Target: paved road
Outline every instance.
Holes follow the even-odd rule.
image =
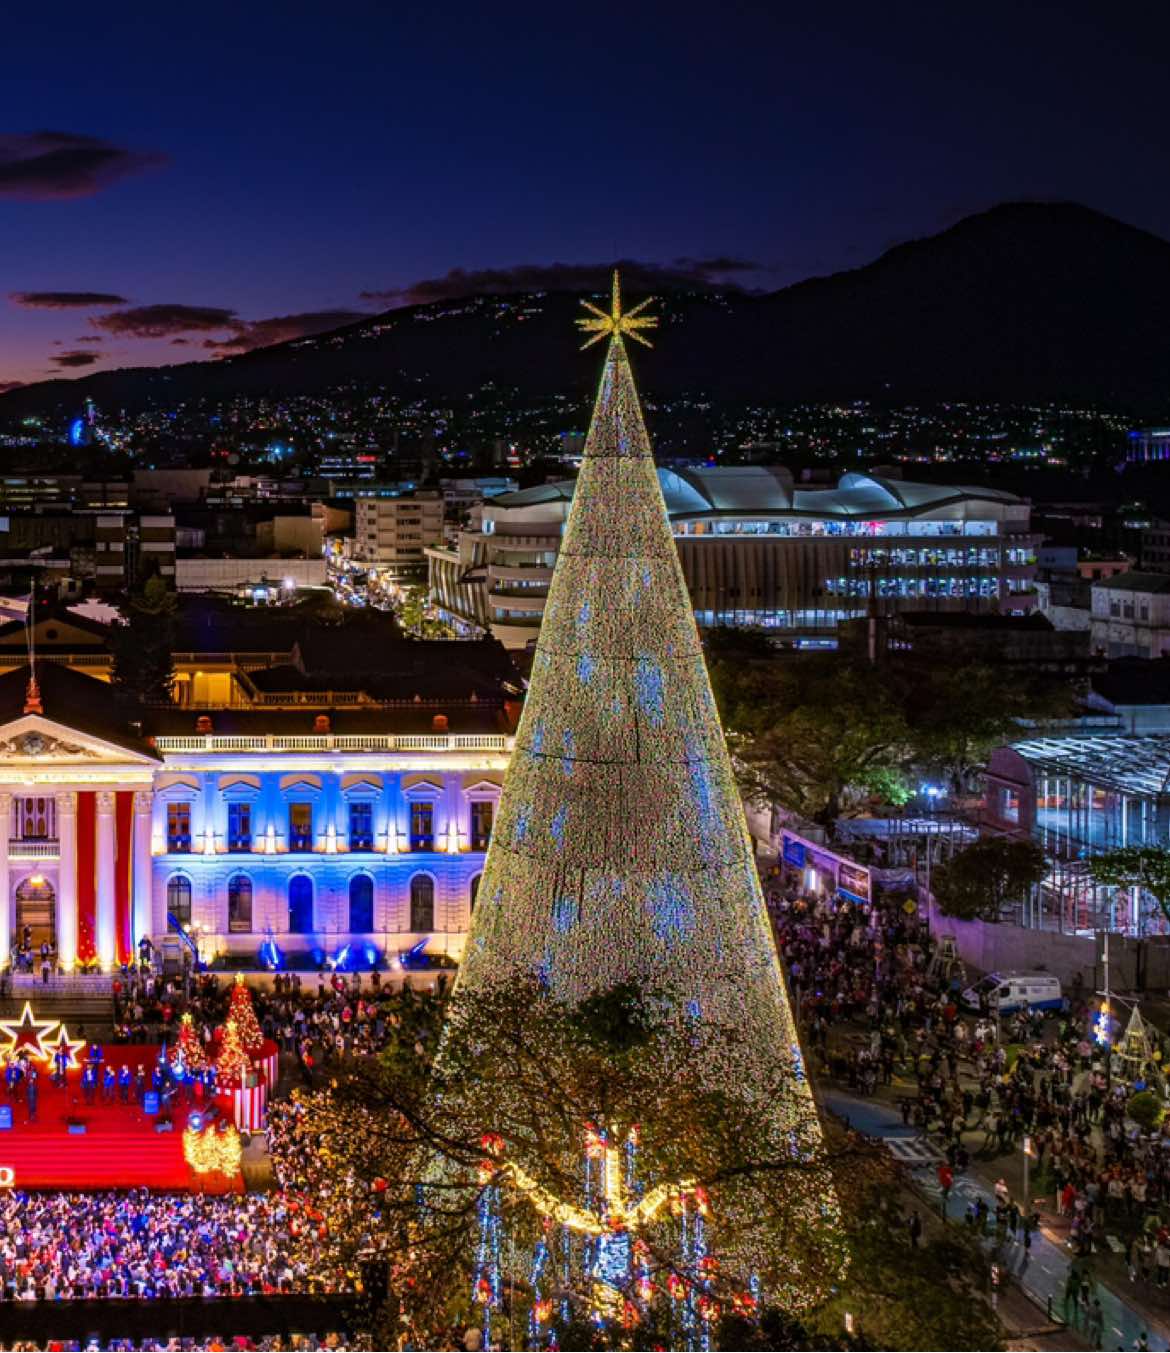
[[[936,1171],[943,1154],[928,1140],[920,1137],[902,1122],[899,1112],[884,1103],[856,1098],[844,1092],[831,1089],[821,1095],[827,1106],[865,1135],[882,1139],[892,1154],[909,1168],[916,1181],[942,1207]],[[1008,1242],[999,1261],[1012,1272],[1018,1282],[1043,1311],[1050,1296],[1055,1316],[1062,1317],[1065,1287],[1072,1256],[1063,1244],[1053,1240],[1041,1230],[1033,1236],[1030,1256],[1019,1242]],[[1144,1314],[1113,1291],[1098,1282],[1096,1295],[1101,1301],[1105,1319],[1102,1348],[1132,1350],[1138,1337],[1145,1332],[1152,1350],[1170,1349],[1167,1330],[1150,1322]],[[948,1208],[951,1218],[962,1218],[968,1205],[982,1195],[994,1216],[995,1203],[994,1192],[970,1173],[956,1178]]]

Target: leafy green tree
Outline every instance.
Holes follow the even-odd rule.
[[[125,623],[115,626],[111,632],[110,645],[113,654],[112,685],[120,692],[149,703],[167,702],[171,699],[174,678],[173,647],[177,601],[160,576],[155,575],[147,579],[141,590],[127,598]]]
[[[414,637],[427,639],[453,637],[453,631],[450,626],[429,613],[429,602],[427,590],[424,586],[411,586],[404,589],[402,598],[396,608],[396,617],[403,630]]]
[[[895,681],[900,691],[899,698],[909,724],[914,760],[929,770],[935,770],[948,781],[953,793],[960,795],[969,784],[976,768],[982,765],[995,747],[1019,735],[1022,723],[1071,714],[1075,695],[1071,684],[1042,675],[1028,678],[1014,671],[1007,677],[1002,669],[980,661],[956,661],[953,655],[931,652],[896,655],[881,667],[884,679]]]
[[[829,1148],[842,1163],[835,1173],[844,1231],[851,1258],[847,1274],[825,1303],[806,1318],[806,1341],[792,1346],[806,1348],[927,1349],[996,1349],[1002,1347],[1003,1332],[987,1298],[990,1290],[990,1260],[970,1229],[927,1216],[920,1199],[906,1188],[906,1176],[879,1142],[857,1138],[831,1119],[827,1127]],[[922,1213],[927,1232],[920,1248],[912,1248],[907,1226],[911,1208]],[[854,1336],[843,1335],[846,1312],[853,1316]]]
[[[1027,678],[1013,669],[1009,680],[1002,669],[960,651],[957,655],[932,648],[883,651],[875,664],[863,652],[845,643],[835,654],[781,654],[763,631],[709,630],[705,641],[712,682],[744,791],[758,801],[775,802],[825,827],[862,794],[899,806],[907,801],[918,778],[941,776],[960,794],[994,747],[1018,735],[1021,724],[1071,712],[1074,693],[1071,684],[1044,674]]]
[[[870,789],[889,790],[902,783],[900,775],[910,752],[910,729],[895,692],[869,670],[827,654],[776,655],[762,652],[750,638],[743,644],[717,638],[708,647],[708,666],[744,792],[756,800],[781,804],[820,825],[831,826],[853,795]]]
[[[941,911],[960,919],[997,921],[1006,902],[1021,900],[1032,887],[1040,883],[1047,873],[1047,862],[1043,851],[1035,842],[1004,837],[985,837],[974,842],[937,869],[933,875],[932,886]]]
[[[626,983],[572,1004],[557,1002],[535,983],[514,982],[477,995],[467,1006],[458,990],[448,999],[445,1037],[433,1005],[411,1003],[391,1020],[395,1036],[382,1056],[348,1063],[331,1074],[328,1086],[300,1100],[304,1111],[295,1140],[283,1136],[275,1154],[283,1185],[325,1213],[332,1261],[350,1270],[374,1258],[393,1273],[389,1304],[369,1316],[377,1335],[401,1333],[404,1308],[419,1340],[438,1338],[442,1329],[479,1321],[469,1297],[478,1239],[477,1207],[484,1183],[515,1164],[558,1200],[579,1201],[587,1126],[638,1127],[637,1170],[642,1181],[692,1180],[711,1191],[721,1264],[711,1283],[723,1310],[747,1289],[748,1275],[737,1269],[736,1217],[756,1236],[763,1217],[773,1253],[741,1256],[755,1268],[801,1273],[802,1280],[827,1289],[842,1270],[843,1250],[801,1222],[808,1199],[823,1198],[836,1162],[855,1151],[851,1143],[809,1158],[774,1130],[774,1105],[786,1091],[787,1072],[779,1070],[759,1102],[708,1085],[703,1064],[716,1053],[704,1026],[680,1025],[661,996]],[[542,1217],[522,1188],[504,1184],[499,1202],[501,1223],[520,1254],[544,1235]],[[645,1260],[659,1294],[680,1270],[675,1229],[665,1219],[638,1232],[649,1248]],[[653,1347],[660,1333],[676,1348],[680,1334],[649,1327],[643,1332],[614,1328],[615,1346]],[[527,1314],[526,1272],[511,1271],[509,1299]],[[606,1343],[577,1342],[578,1332],[561,1329],[561,1347],[605,1347]],[[465,1018],[473,1021],[473,1040],[451,1035]],[[670,1302],[656,1299],[658,1321],[671,1322]],[[728,1204],[729,1195],[751,1204],[741,1210]],[[499,1165],[482,1174],[486,1152]],[[429,1202],[420,1215],[419,1189]]]
[[[1088,862],[1090,874],[1096,883],[1114,887],[1136,887],[1148,893],[1155,899],[1166,918],[1170,920],[1170,851],[1156,846],[1128,846],[1117,848],[1092,857]]]
[[[1151,1132],[1162,1123],[1164,1115],[1164,1106],[1160,1096],[1154,1090],[1143,1090],[1131,1096],[1127,1103],[1127,1114],[1144,1132]]]

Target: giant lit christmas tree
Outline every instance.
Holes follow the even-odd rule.
[[[581,323],[609,344],[577,486],[547,600],[528,692],[453,1001],[447,1044],[464,1040],[490,1052],[491,1031],[476,1014],[477,995],[525,985],[568,1007],[623,986],[651,992],[676,1029],[683,1060],[692,1048],[700,1078],[721,1106],[729,1143],[750,1122],[757,1137],[737,1157],[772,1162],[771,1188],[786,1167],[784,1214],[765,1217],[748,1170],[728,1169],[723,1185],[702,1192],[704,1211],[694,1214],[696,1176],[646,1179],[646,1197],[661,1199],[661,1215],[685,1235],[670,1293],[696,1286],[721,1263],[769,1299],[795,1311],[817,1299],[841,1271],[835,1196],[734,779],[624,343],[653,321],[637,308],[623,315],[616,275],[612,307]],[[581,1145],[504,1139],[525,1114],[493,1106],[490,1084],[478,1102],[492,1149],[482,1176],[503,1181],[483,1196],[504,1202],[517,1193],[545,1218],[590,1233],[590,1207],[557,1194],[580,1169],[567,1154]],[[650,1282],[637,1271],[640,1236],[618,1253],[608,1237],[591,1243],[588,1276],[614,1268],[613,1289],[632,1301]],[[655,1123],[603,1123],[612,1141],[637,1133],[642,1168],[654,1144]],[[627,1227],[593,1184],[601,1236]],[[491,1254],[490,1224],[481,1198],[481,1253]],[[479,1273],[480,1291],[491,1291],[490,1274]],[[638,1227],[665,1224],[647,1212]],[[695,1258],[695,1226],[702,1232],[702,1254]]]

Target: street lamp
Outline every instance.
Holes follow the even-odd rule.
[[[1025,1213],[1025,1217],[1030,1216],[1030,1202],[1029,1175],[1030,1161],[1034,1154],[1033,1140],[1030,1135],[1024,1135],[1023,1140],[1023,1189]]]

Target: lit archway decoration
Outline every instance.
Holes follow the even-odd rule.
[[[593,1236],[642,1230],[666,1207],[691,1199],[705,1216],[708,1206],[707,1194],[693,1179],[657,1186],[633,1204],[626,1190],[621,1151],[611,1143],[616,1134],[601,1134],[591,1127],[586,1130],[586,1154],[601,1161],[601,1208],[589,1208],[558,1198],[514,1162],[501,1162],[502,1140],[490,1134],[482,1140],[488,1154],[481,1168],[480,1182],[506,1183],[526,1199],[538,1213],[579,1234]]]
[[[598,1197],[593,1207],[561,1199],[531,1176],[521,1165],[504,1159],[504,1141],[498,1134],[485,1134],[481,1140],[485,1153],[478,1174],[485,1197],[497,1195],[501,1185],[521,1196],[543,1219],[583,1237],[594,1246],[587,1270],[590,1281],[593,1312],[602,1319],[620,1319],[626,1325],[637,1324],[638,1310],[626,1293],[632,1293],[645,1303],[652,1297],[653,1285],[648,1264],[649,1249],[639,1234],[667,1208],[676,1217],[694,1216],[697,1236],[710,1212],[707,1191],[692,1178],[657,1186],[634,1202],[628,1187],[622,1148],[613,1143],[623,1140],[616,1126],[610,1132],[589,1124],[584,1133],[585,1158],[599,1166]],[[716,1317],[719,1307],[708,1291],[718,1263],[702,1243],[696,1256],[696,1309],[704,1322]],[[677,1273],[670,1273],[666,1287],[672,1301],[685,1301],[692,1285]],[[539,1325],[551,1318],[552,1303],[541,1297],[538,1287],[532,1316]],[[474,1289],[485,1305],[492,1300],[492,1282],[478,1273]],[[624,1136],[625,1148],[632,1152],[639,1140],[636,1127]],[[484,1211],[485,1234],[480,1254],[487,1254],[487,1230],[492,1223]],[[743,1294],[744,1302],[752,1302],[751,1294]]]

